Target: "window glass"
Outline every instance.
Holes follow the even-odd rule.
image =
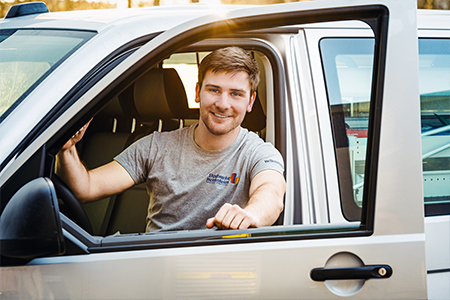
[[[347,219],[356,220],[360,218],[360,209],[362,205],[363,196],[366,154],[372,79],[374,48],[374,38],[327,38],[320,41],[320,48],[331,114],[334,140],[336,151],[341,198],[344,215]]]
[[[450,39],[434,39],[428,38],[419,40],[419,69],[421,112],[422,144],[423,174],[425,210],[427,215],[450,214]]]
[[[59,64],[94,34],[91,32],[85,32],[54,30],[0,30],[0,121],[6,117],[8,111],[12,110],[15,104],[18,104],[23,97],[35,86],[38,81],[46,77]]]

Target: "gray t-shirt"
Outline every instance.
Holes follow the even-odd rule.
[[[169,132],[156,132],[137,141],[114,159],[128,171],[136,184],[146,183],[150,198],[147,220],[147,231],[166,230],[201,229],[206,228],[207,219],[213,217],[225,203],[238,204],[241,208],[245,207],[249,199],[250,180],[261,171],[269,169],[276,170],[283,174],[284,170],[284,165],[282,157],[272,144],[265,142],[255,134],[242,127],[236,140],[227,148],[217,151],[208,151],[201,148],[194,142],[194,130],[197,125],[192,126]]]

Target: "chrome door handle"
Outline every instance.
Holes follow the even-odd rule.
[[[361,267],[341,268],[316,268],[310,271],[310,275],[311,279],[315,281],[336,280],[346,280],[369,279],[380,279],[389,278],[392,274],[392,268],[387,265],[370,265]]]

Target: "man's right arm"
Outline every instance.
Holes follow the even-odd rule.
[[[56,164],[56,173],[69,187],[72,191],[75,197],[82,203],[90,202],[108,197],[112,195],[120,193],[136,184],[130,175],[118,162],[114,161],[92,170],[88,171],[79,158],[75,145],[82,138],[89,122],[66,143],[57,155]]]

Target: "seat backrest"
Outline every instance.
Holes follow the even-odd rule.
[[[136,120],[136,129],[132,136],[128,140],[127,146],[140,138],[149,134],[155,131],[170,131],[181,127],[183,123],[180,121],[189,118],[196,118],[199,112],[188,108],[188,102],[184,86],[176,70],[171,68],[167,69],[157,68],[153,68],[140,77],[125,94],[125,96],[119,96],[124,111],[128,111],[129,115]]]
[[[94,118],[80,143],[80,158],[88,169],[93,169],[112,161],[115,156],[122,151],[131,132],[131,128],[132,120],[124,114],[120,106],[118,98],[113,98]],[[114,197],[109,197],[98,201],[82,205],[92,224],[94,235],[101,235],[104,231],[104,224],[105,220],[109,219],[108,213],[108,209],[112,204]]]
[[[251,112],[246,114],[241,126],[248,129],[250,131],[259,132],[263,130],[266,126],[266,116],[262,107],[258,94],[257,95]]]
[[[180,120],[195,117],[195,111],[189,110],[187,98],[183,83],[175,69],[167,69],[155,68],[150,70],[143,75],[135,82],[133,88],[133,100],[121,98],[121,105],[132,105],[132,108],[128,107],[127,110],[132,112],[137,124],[136,130],[128,137],[127,146],[144,136],[151,133],[156,130],[165,131],[176,129],[180,127]],[[129,233],[144,232],[146,228],[146,218],[148,210],[149,198],[145,184],[140,184],[116,196],[114,204],[106,231],[106,234],[113,234],[119,231],[122,233]]]

